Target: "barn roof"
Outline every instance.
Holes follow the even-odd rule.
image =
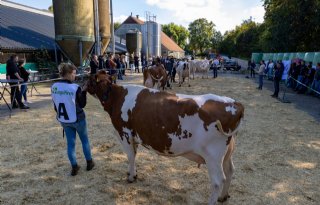
[[[180,47],[170,38],[163,32],[161,30],[161,40],[162,46],[163,46],[168,50],[178,52],[184,52],[184,50]]]
[[[0,45],[1,49],[31,50],[35,50],[43,48],[50,49],[54,49],[54,25],[53,16],[51,13],[29,7],[7,1],[2,0],[0,7]]]
[[[55,42],[55,38],[54,21],[53,14],[48,12],[23,5],[15,3],[9,1],[1,0],[0,11],[0,48],[4,50],[37,50],[43,48],[50,50],[54,49]],[[120,42],[119,38],[115,37],[115,47],[116,52],[126,52],[125,41]]]

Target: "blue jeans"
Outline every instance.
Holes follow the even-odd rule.
[[[262,89],[263,83],[263,75],[259,75],[259,88]]]
[[[87,130],[86,121],[85,119],[84,119],[74,123],[61,123],[62,127],[64,128],[67,140],[67,151],[69,160],[72,166],[73,166],[77,165],[76,154],[75,150],[76,140],[76,133],[77,131],[82,144],[83,152],[85,156],[86,160],[92,160],[91,152],[90,147]]]
[[[27,101],[27,85],[21,85],[21,93],[25,101]],[[24,83],[26,83],[25,81]]]

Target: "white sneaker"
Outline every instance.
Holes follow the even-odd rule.
[[[30,101],[26,101],[23,103],[28,104],[32,104],[32,102]]]

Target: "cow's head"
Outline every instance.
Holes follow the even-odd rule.
[[[107,88],[111,86],[112,82],[112,77],[106,73],[106,71],[101,70],[103,71],[98,71],[98,73],[94,75],[90,76],[90,77],[85,84],[86,89],[91,95],[95,95],[100,93],[98,92],[103,92],[103,88]]]

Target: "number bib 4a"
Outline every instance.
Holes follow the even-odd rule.
[[[59,122],[68,123],[73,123],[77,121],[76,104],[76,93],[78,89],[79,86],[75,84],[64,83],[62,82],[57,82],[52,85],[51,89],[51,93],[55,108],[56,108],[57,114],[57,119]]]

